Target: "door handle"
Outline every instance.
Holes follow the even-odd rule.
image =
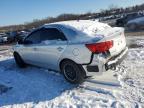
[[[62,51],[64,49],[62,47],[58,47],[57,49],[58,51]]]

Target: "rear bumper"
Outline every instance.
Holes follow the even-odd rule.
[[[123,61],[126,56],[128,52],[128,48],[126,47],[120,54],[113,57],[109,59],[107,63],[105,65],[106,70],[113,68],[114,68]]]
[[[128,52],[128,48],[127,47],[122,51],[120,52],[122,53],[117,54],[119,55],[114,56],[109,59],[105,59],[105,58],[100,56],[100,58],[98,55],[97,60],[94,56],[92,61],[93,62],[87,65],[85,65],[83,66],[86,72],[87,72],[87,76],[92,76],[98,74],[96,75],[101,75],[102,73],[107,71],[108,70],[116,67],[116,65],[120,64],[126,56]]]

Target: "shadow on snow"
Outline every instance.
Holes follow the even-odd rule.
[[[17,67],[14,61],[14,59],[6,59],[8,60],[0,61],[0,83],[4,84],[7,86],[13,88],[6,92],[1,95],[0,96],[0,106],[10,105],[17,104],[21,104],[29,102],[37,103],[41,101],[47,101],[55,98],[62,94],[65,90],[69,90],[75,88],[76,86],[77,85],[68,84],[70,83],[66,82],[62,75],[61,75],[58,73],[39,68],[32,67],[28,67],[24,69],[21,69]]]

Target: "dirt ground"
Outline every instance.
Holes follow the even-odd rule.
[[[7,50],[11,48],[12,46],[12,44],[8,44],[6,45],[0,45],[0,51]]]
[[[140,30],[142,31],[125,31],[125,35],[128,36],[144,36],[144,30]]]

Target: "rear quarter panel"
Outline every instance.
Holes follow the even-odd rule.
[[[84,44],[69,44],[62,55],[59,60],[59,64],[63,59],[69,59],[77,63],[78,64],[86,64],[90,62],[91,57],[92,53],[88,50]]]

